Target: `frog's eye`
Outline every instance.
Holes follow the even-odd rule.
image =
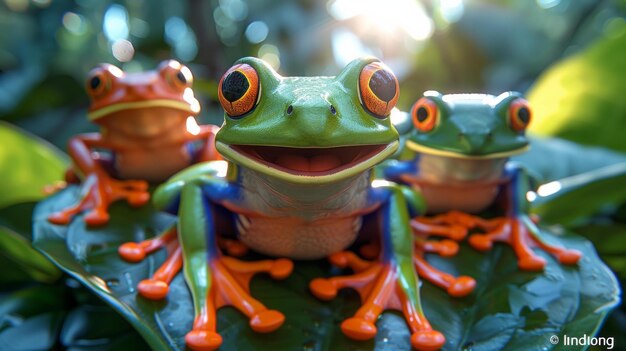
[[[511,103],[509,107],[509,123],[511,128],[516,131],[521,132],[525,130],[529,124],[531,120],[532,114],[529,106],[527,101],[521,98],[518,98]]]
[[[105,94],[110,91],[114,80],[121,77],[123,73],[120,69],[115,66],[108,64],[102,64],[91,71],[88,76],[86,83],[86,89],[89,95],[93,98],[101,96]]]
[[[413,106],[411,110],[411,114],[414,126],[418,130],[422,132],[428,132],[434,129],[437,124],[438,116],[438,109],[437,104],[425,97],[418,100]]]
[[[223,108],[230,117],[238,117],[246,114],[253,110],[258,100],[260,93],[259,77],[255,69],[251,66],[247,64],[239,64],[232,67],[225,73],[220,81],[218,88],[218,98]]]
[[[379,62],[374,62],[365,66],[360,73],[358,88],[359,86],[359,97],[361,102],[365,109],[378,118],[385,118],[390,115],[391,110],[396,106],[399,94],[399,84],[394,74],[383,64]]]
[[[164,61],[160,64],[158,69],[160,74],[164,79],[174,90],[183,92],[186,89],[191,87],[193,83],[193,76],[189,68],[174,60],[167,60],[169,61]]]

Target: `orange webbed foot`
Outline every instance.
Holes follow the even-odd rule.
[[[268,273],[275,279],[283,279],[289,276],[293,269],[293,262],[287,259],[265,260],[253,262],[243,261],[230,257],[221,256],[210,262],[211,281],[210,290],[206,297],[205,306],[196,318],[192,329],[185,337],[187,345],[193,350],[214,350],[221,345],[222,339],[216,332],[216,310],[223,306],[233,306],[249,318],[249,325],[255,332],[266,333],[274,331],[284,323],[284,315],[278,311],[268,309],[260,302],[252,297],[249,292],[249,282],[253,275],[260,272]]]
[[[483,234],[474,234],[469,239],[470,245],[476,249],[482,251],[486,251],[491,249],[494,242],[502,242],[510,245],[513,249],[518,259],[518,265],[520,269],[530,271],[539,271],[544,269],[546,263],[545,259],[537,255],[531,248],[538,247],[555,256],[560,263],[571,265],[576,264],[582,255],[579,251],[575,250],[566,249],[562,247],[546,243],[537,236],[540,230],[529,217],[528,220],[516,217],[503,217],[494,219],[489,221],[489,225],[492,229]]]
[[[476,281],[472,277],[466,276],[462,276],[456,277],[448,273],[443,272],[429,264],[423,256],[427,253],[434,253],[446,257],[454,256],[458,251],[459,245],[454,241],[446,239],[441,241],[420,240],[416,240],[415,245],[415,249],[413,261],[415,265],[417,272],[420,277],[445,290],[450,296],[457,297],[463,297],[469,295],[474,289],[476,285]]]
[[[87,211],[84,220],[90,226],[101,226],[106,224],[109,220],[108,208],[110,204],[120,199],[124,199],[132,206],[137,207],[146,204],[150,198],[147,182],[139,180],[117,180],[112,178],[104,173],[93,173],[87,177],[81,187],[82,198],[77,204],[51,214],[48,219],[52,224],[67,225],[76,214]]]
[[[314,279],[310,284],[310,289],[315,296],[323,300],[329,300],[335,297],[339,289],[350,287],[358,291],[363,303],[354,316],[343,321],[341,325],[342,332],[347,336],[355,340],[367,340],[373,338],[377,332],[376,321],[381,313],[389,308],[402,311],[412,333],[411,342],[412,346],[419,350],[436,350],[443,346],[446,338],[440,333],[432,329],[427,319],[408,297],[407,293],[399,283],[399,274],[398,267],[391,263],[369,262],[362,260],[352,253],[344,252],[330,256],[331,262],[337,263],[341,266],[353,268],[357,273],[347,276]]]

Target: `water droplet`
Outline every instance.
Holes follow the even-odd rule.
[[[382,341],[384,343],[386,343],[390,340],[387,338],[383,338]]]
[[[115,278],[114,278],[106,281],[107,286],[110,287],[114,287],[119,285],[119,280]]]

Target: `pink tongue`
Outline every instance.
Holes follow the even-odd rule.
[[[289,169],[304,172],[321,172],[330,170],[339,167],[341,163],[340,159],[334,155],[327,154],[311,157],[313,158],[308,158],[296,155],[281,155],[276,159],[275,163],[280,166]]]

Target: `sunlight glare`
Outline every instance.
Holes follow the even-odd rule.
[[[198,135],[200,132],[200,128],[196,120],[193,116],[188,116],[186,120],[186,128],[189,133],[193,135]]]
[[[428,38],[432,35],[434,28],[432,21],[425,11],[421,3],[414,0],[389,0],[382,4],[375,0],[334,0],[329,3],[328,8],[329,13],[335,18],[339,20],[345,20],[357,16],[362,16],[365,21],[379,30],[389,34],[401,29],[415,40],[424,40]]]

